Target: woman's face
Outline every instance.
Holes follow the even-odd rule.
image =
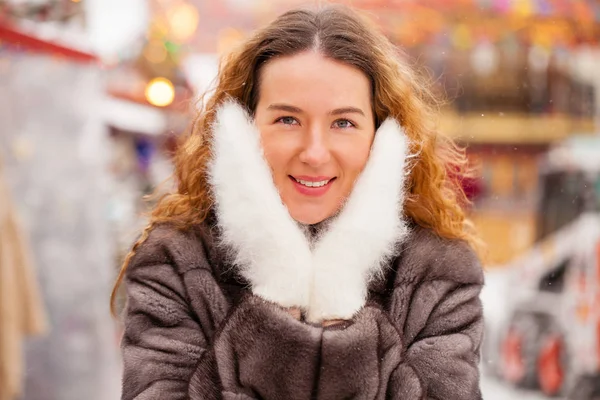
[[[255,113],[255,122],[259,130],[266,159],[271,168],[275,185],[294,220],[307,224],[316,224],[335,214],[352,191],[355,181],[366,164],[375,132],[374,119],[371,104],[371,88],[369,79],[359,69],[324,57],[317,52],[309,51],[292,56],[271,60],[262,70],[259,99]]]

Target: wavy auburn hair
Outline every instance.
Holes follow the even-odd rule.
[[[477,248],[478,240],[462,207],[467,202],[458,178],[467,166],[465,153],[449,139],[436,133],[434,121],[439,107],[427,85],[403,59],[394,45],[369,21],[357,12],[342,6],[329,6],[316,10],[297,10],[286,12],[266,27],[258,31],[221,62],[216,88],[204,107],[200,108],[188,135],[184,136],[174,158],[174,176],[178,186],[177,190],[162,197],[151,212],[149,225],[124,261],[111,297],[111,307],[114,313],[114,298],[128,264],[136,249],[147,237],[153,226],[162,223],[169,223],[181,229],[186,229],[203,221],[213,206],[213,200],[208,182],[207,165],[211,155],[212,127],[218,107],[227,99],[233,99],[243,105],[253,115],[260,95],[261,70],[272,58],[289,56],[313,49],[326,57],[357,68],[369,78],[372,86],[372,104],[377,126],[388,117],[396,118],[404,128],[412,144],[413,164],[408,182],[408,192],[404,209],[407,216],[419,225],[432,229],[442,237],[465,240]]]

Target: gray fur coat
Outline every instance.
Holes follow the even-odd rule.
[[[405,166],[397,160],[406,158],[407,142],[397,122],[388,120],[378,129],[369,160],[342,211],[321,227],[314,238],[293,221],[279,199],[261,153],[258,134],[246,114],[234,103],[221,108],[215,127],[215,155],[209,171],[216,201],[215,212],[202,224],[183,232],[164,225],[156,227],[138,249],[125,275],[128,300],[125,316],[125,332],[122,344],[124,364],[123,399],[204,400],[405,399],[480,400],[478,362],[483,329],[482,310],[479,295],[484,279],[478,260],[466,243],[444,239],[402,218]],[[296,321],[284,308],[295,307],[302,309],[304,318]],[[322,320],[345,319],[345,324],[322,328]]]

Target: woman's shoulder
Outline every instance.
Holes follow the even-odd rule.
[[[134,249],[134,253],[129,263],[128,272],[158,264],[170,264],[180,275],[192,269],[200,268],[211,269],[211,259],[213,255],[213,235],[211,227],[208,223],[202,223],[183,229],[168,223],[160,223],[151,227],[146,234],[140,237],[140,242]]]
[[[484,277],[482,267],[478,257],[472,247],[464,240],[441,237],[431,229],[414,224],[410,229],[410,233],[402,243],[396,263],[398,279],[413,281],[438,280],[454,281],[460,284],[483,284]]]

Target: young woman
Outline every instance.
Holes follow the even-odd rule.
[[[424,88],[387,39],[356,13],[346,8],[331,7],[313,11],[289,11],[253,36],[222,64],[215,93],[197,118],[193,131],[177,152],[175,166],[178,190],[161,199],[153,211],[151,222],[123,267],[128,299],[125,315],[123,399],[268,399],[428,399],[461,400],[480,399],[478,364],[483,325],[479,294],[484,278],[472,245],[476,243],[460,205],[464,196],[457,182],[446,175],[464,164],[464,154],[432,129],[433,112]]]

